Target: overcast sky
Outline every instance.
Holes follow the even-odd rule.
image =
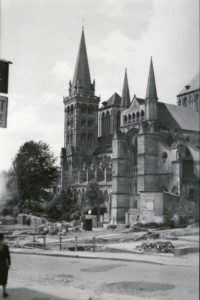
[[[96,81],[96,94],[101,96],[101,101],[105,101],[116,91],[121,95],[122,86],[125,68],[127,67],[131,98],[135,94],[139,97],[145,97],[150,57],[152,54],[153,58],[159,101],[176,104],[176,95],[195,74],[198,70],[199,64],[199,6],[199,0],[1,0],[1,57],[13,61],[10,71],[10,88],[8,124],[8,129],[0,129],[0,170],[9,168],[20,145],[31,139],[44,141],[49,143],[56,156],[59,156],[60,149],[63,145],[64,126],[63,117],[63,96],[68,94],[68,81],[72,79],[81,33],[82,19],[84,19],[86,41],[91,75]]]

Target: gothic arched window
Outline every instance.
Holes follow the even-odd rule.
[[[102,131],[102,135],[105,135],[105,113],[103,112],[101,119]]]
[[[83,131],[83,133],[81,133],[81,143],[82,145],[86,143],[86,135]]]
[[[106,116],[106,134],[110,134],[110,124],[111,126],[110,121],[110,115],[109,111],[107,111]]]
[[[88,114],[92,114],[93,110],[93,108],[90,104],[88,107]]]
[[[185,106],[186,108],[187,104],[187,97],[184,97],[183,100],[183,106]]]
[[[88,120],[88,127],[92,127],[93,123],[93,120],[89,119],[91,120]]]
[[[124,125],[127,125],[127,116],[125,114],[124,119]]]
[[[117,113],[117,131],[120,127],[120,120],[121,114],[119,110]]]
[[[69,144],[73,144],[73,133],[71,131],[70,136],[69,141],[70,139]]]
[[[93,137],[92,133],[89,133],[88,136],[88,143],[92,143],[93,139]]]
[[[132,115],[133,122],[135,122],[135,117],[136,117],[134,112]]]
[[[140,117],[140,113],[138,111],[136,114],[137,121],[139,121]]]
[[[87,112],[86,111],[87,106],[84,104],[82,104],[81,107],[81,112],[83,113]]]
[[[85,119],[82,119],[81,122],[81,126],[84,127],[85,127]]]
[[[141,114],[141,119],[144,120],[144,111],[142,109]]]
[[[131,123],[131,115],[129,113],[128,118],[128,123]]]

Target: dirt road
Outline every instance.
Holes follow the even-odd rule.
[[[9,299],[14,300],[80,300],[128,300],[132,299],[136,300],[149,299],[156,300],[161,299],[165,300],[199,299],[198,294],[198,265],[195,267],[164,266],[145,263],[94,260],[86,259],[64,258],[28,255],[12,254],[12,267],[10,271],[9,284],[9,291],[10,295]]]

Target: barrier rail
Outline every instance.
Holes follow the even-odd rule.
[[[61,251],[67,248],[72,251],[77,251],[83,248],[87,248],[94,252],[96,251],[96,238],[94,237],[87,239],[79,238],[76,236],[73,238],[68,239],[67,240],[65,236],[58,236],[60,237],[52,236],[44,236],[33,234],[31,235],[5,235],[5,237],[7,241],[10,246],[14,246],[13,245],[12,241],[16,241],[16,242],[19,247],[19,241],[28,237],[30,238],[32,235],[32,240],[27,240],[27,243],[31,243],[32,244],[32,248],[37,248],[33,246],[37,246],[38,244],[38,240],[42,239],[42,242],[40,243],[41,249],[42,247],[44,251],[55,246]],[[26,245],[22,245],[21,248],[26,247]],[[55,238],[57,238],[57,241],[55,241]]]

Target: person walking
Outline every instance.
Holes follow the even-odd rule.
[[[4,243],[4,236],[1,232],[0,235],[0,285],[4,286],[3,287],[3,298],[5,298],[9,296],[7,293],[6,288],[8,277],[8,271],[10,267],[11,263],[10,255],[9,251],[9,247]]]

